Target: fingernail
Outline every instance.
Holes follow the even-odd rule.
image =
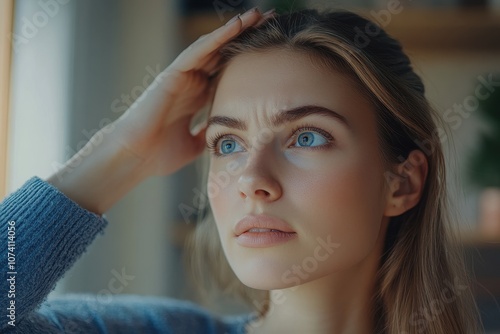
[[[226,26],[231,24],[235,22],[240,18],[241,14],[238,14],[232,18],[225,24]]]
[[[276,9],[274,8],[270,10],[269,10],[264,13],[263,12],[263,16],[274,14],[276,11]]]
[[[243,15],[247,15],[251,13],[258,12],[259,10],[258,6],[257,6],[255,7],[254,7],[245,12]]]

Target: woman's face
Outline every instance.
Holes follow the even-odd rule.
[[[386,201],[384,186],[384,169],[379,151],[374,108],[346,75],[314,65],[313,59],[306,54],[287,50],[275,50],[264,53],[239,55],[232,60],[221,77],[214,100],[207,131],[207,143],[215,145],[211,158],[208,189],[211,206],[225,254],[234,272],[243,283],[253,288],[270,290],[290,287],[344,271],[352,270],[369,261],[373,262],[380,255],[375,252],[382,243],[387,220],[384,216]],[[236,226],[245,217],[250,217],[246,226]],[[241,234],[254,224],[261,229]],[[256,221],[263,222],[269,229],[257,225]],[[292,233],[269,231],[274,228]],[[263,219],[251,219],[255,215]]]

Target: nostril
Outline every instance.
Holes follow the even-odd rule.
[[[259,189],[255,191],[255,193],[257,196],[261,196],[268,197],[270,196],[270,193],[268,191],[260,189]]]
[[[271,177],[267,177],[259,176],[257,177],[247,177],[246,179],[242,177],[238,180],[238,185],[239,195],[241,199],[245,200],[252,199],[256,200],[273,201],[281,197],[281,188],[278,181]]]
[[[259,189],[258,189],[254,191],[254,196],[252,197],[257,197],[255,198],[262,197],[267,198],[271,196],[271,193],[265,190]],[[244,199],[248,197],[248,196],[245,192],[241,191],[240,190],[239,194],[242,199]]]

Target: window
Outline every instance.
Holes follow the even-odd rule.
[[[2,0],[0,3],[0,198],[4,197],[6,193],[7,163],[7,156],[8,152],[7,147],[8,130],[9,104],[10,73],[11,55],[11,35],[13,23],[13,4],[14,0]]]

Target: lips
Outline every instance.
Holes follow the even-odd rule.
[[[246,216],[236,224],[234,231],[236,236],[240,236],[242,234],[247,232],[256,233],[282,232],[287,233],[296,233],[291,227],[291,226],[282,220],[275,217],[270,216],[261,214],[262,215],[248,215]]]
[[[253,228],[245,232],[273,232],[280,231],[275,229],[259,228]]]

